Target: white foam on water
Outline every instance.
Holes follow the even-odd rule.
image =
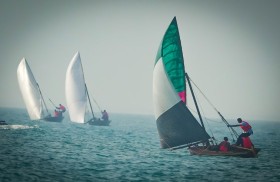
[[[0,129],[28,129],[39,128],[39,126],[37,125],[32,126],[24,125],[0,125]]]

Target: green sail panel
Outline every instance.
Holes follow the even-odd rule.
[[[177,24],[176,17],[174,17],[174,18],[170,24],[164,36],[158,51],[155,64],[162,58],[167,74],[173,85],[176,91],[180,97],[183,102],[186,102],[186,88],[185,75],[184,62],[179,31]]]

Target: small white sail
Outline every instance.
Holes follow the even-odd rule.
[[[66,73],[65,90],[66,100],[71,121],[74,122],[80,123],[84,123],[85,117],[86,107],[87,101],[87,97],[85,83],[82,65],[80,56],[79,52],[77,52],[72,59],[67,69]]]
[[[25,58],[23,58],[18,66],[17,72],[18,82],[27,110],[31,120],[38,120],[44,118],[42,98],[40,92],[38,85],[32,72]]]

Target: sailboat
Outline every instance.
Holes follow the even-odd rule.
[[[87,123],[92,125],[107,126],[109,125],[111,121],[109,120],[103,120],[95,117],[94,114],[90,98],[88,92],[87,86],[85,82],[84,74],[81,60],[79,51],[77,52],[72,59],[69,64],[66,73],[65,90],[66,100],[69,112],[71,122],[82,123]],[[92,117],[91,117],[87,122],[85,117],[86,115],[87,106],[87,102],[89,102]]]
[[[160,140],[161,147],[165,149],[168,148],[173,150],[187,147],[191,154],[196,155],[222,155],[229,156],[252,157],[256,157],[256,155],[260,149],[249,149],[241,147],[235,147],[231,150],[227,152],[222,152],[215,150],[218,144],[214,144],[214,137],[210,137],[205,128],[194,93],[189,76],[185,71],[184,61],[180,37],[176,18],[175,16],[167,29],[161,42],[157,53],[153,73],[153,91],[154,113]],[[190,111],[186,104],[187,99],[186,94],[187,86],[186,82],[188,83],[197,111],[200,124],[198,121]],[[218,112],[224,122],[227,122],[223,116]]]
[[[61,112],[57,117],[52,117],[48,109],[41,91],[39,85],[36,81],[36,80],[26,59],[24,57],[20,62],[18,66],[17,73],[18,82],[22,96],[26,106],[29,116],[31,120],[42,120],[56,122],[60,122],[63,120],[63,116]]]
[[[5,122],[7,121],[1,120],[0,121],[0,125],[9,125]]]

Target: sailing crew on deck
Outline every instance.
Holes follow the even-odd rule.
[[[59,113],[60,114],[58,110],[55,109],[54,112],[54,117],[59,117]]]
[[[228,152],[230,149],[230,143],[228,142],[228,138],[226,137],[224,137],[224,141],[222,141],[219,145],[219,151],[226,152]]]
[[[64,107],[62,104],[59,104],[59,107],[56,107],[59,111],[63,113],[64,112],[66,111],[65,105]]]
[[[108,114],[105,109],[102,113],[102,120],[108,120],[109,118]]]
[[[243,143],[243,139],[241,138],[246,137],[244,138],[248,137],[253,134],[253,131],[251,126],[248,122],[244,121],[240,118],[237,119],[237,121],[241,124],[235,125],[226,125],[229,127],[235,127],[240,126],[243,131],[243,133],[239,135],[239,136],[236,143],[237,146],[242,144]]]

